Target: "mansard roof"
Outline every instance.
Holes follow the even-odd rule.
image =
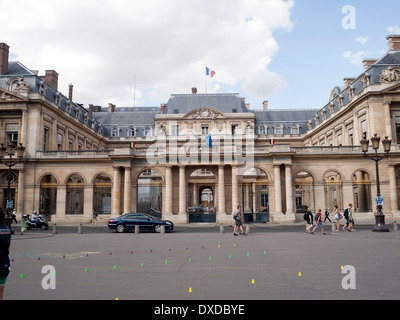
[[[195,109],[202,108],[209,108],[214,109],[223,113],[248,113],[249,111],[246,106],[242,98],[239,97],[237,93],[226,93],[222,94],[172,94],[169,100],[164,109],[163,114],[186,114],[191,111]]]

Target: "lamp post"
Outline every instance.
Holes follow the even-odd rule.
[[[387,232],[390,230],[385,225],[385,217],[382,211],[383,198],[381,198],[380,188],[379,171],[379,167],[378,165],[379,161],[389,156],[389,152],[391,147],[391,140],[386,136],[382,141],[383,146],[385,154],[383,156],[379,156],[378,153],[380,138],[377,134],[373,134],[375,135],[371,138],[372,146],[375,151],[375,155],[371,156],[367,154],[369,146],[369,141],[365,137],[360,141],[361,145],[362,152],[364,153],[364,157],[368,157],[370,159],[375,161],[376,170],[377,192],[377,212],[375,216],[376,224],[372,231],[377,232]]]
[[[11,227],[11,216],[10,211],[14,208],[14,204],[11,201],[11,182],[12,178],[11,169],[14,166],[19,162],[21,162],[24,155],[25,149],[26,148],[22,146],[22,142],[17,148],[14,144],[10,143],[8,147],[4,147],[4,144],[1,144],[0,151],[0,161],[8,167],[8,171],[7,180],[8,183],[6,201],[6,213],[5,222],[6,226],[10,229],[12,233],[14,233]],[[17,162],[13,157],[16,154],[18,158]],[[9,155],[9,159],[5,159],[5,155]]]

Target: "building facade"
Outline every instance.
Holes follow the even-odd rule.
[[[359,140],[378,134],[381,138],[388,137],[392,140],[390,156],[379,163],[381,192],[384,198],[384,211],[387,221],[399,219],[400,169],[400,36],[388,35],[388,52],[381,59],[364,59],[364,69],[358,77],[344,78],[344,85],[333,88],[326,105],[318,109],[274,110],[264,101],[262,108],[253,110],[239,94],[200,94],[195,87],[189,94],[173,94],[167,103],[154,107],[117,107],[111,103],[106,107],[91,105],[86,107],[73,101],[73,85],[69,86],[68,97],[58,91],[58,73],[50,69],[42,76],[18,62],[9,61],[9,45],[0,43],[0,142],[6,146],[12,143],[26,147],[24,158],[12,168],[10,176],[5,165],[0,166],[0,205],[5,209],[7,197],[11,199],[18,215],[40,211],[55,222],[89,222],[94,208],[105,222],[110,217],[134,211],[146,212],[179,223],[207,221],[228,224],[233,222],[232,215],[240,204],[247,221],[283,223],[300,221],[305,207],[332,211],[336,204],[342,212],[351,202],[355,209],[355,220],[374,222],[377,180],[374,162],[364,157]],[[12,193],[7,194],[9,179]]]

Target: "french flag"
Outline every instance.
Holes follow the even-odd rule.
[[[212,79],[213,77],[216,73],[215,71],[210,69],[207,67],[206,68],[206,74],[207,76],[211,76]]]

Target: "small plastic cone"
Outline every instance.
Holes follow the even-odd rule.
[[[302,275],[300,271],[298,275],[300,278]]]
[[[255,284],[255,280],[253,278],[251,283],[254,284]]]
[[[190,286],[188,292],[191,293],[192,293],[192,288]]]

